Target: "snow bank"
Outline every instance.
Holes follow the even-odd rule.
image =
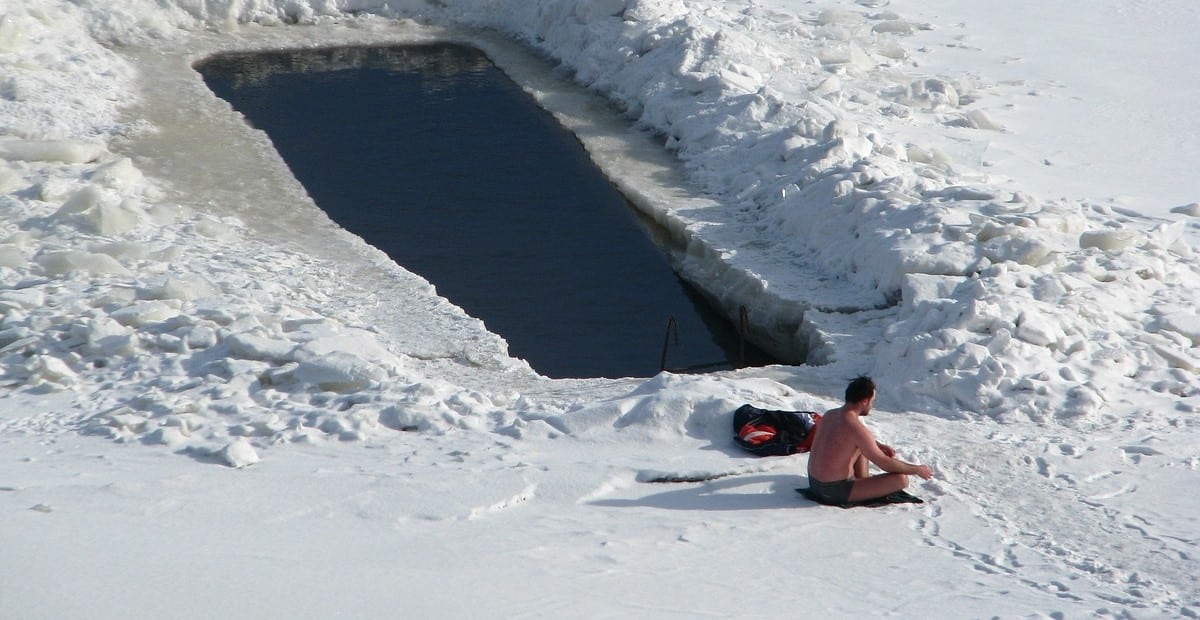
[[[735,449],[730,413],[748,402],[761,406],[778,409],[796,407],[812,409],[829,407],[813,399],[809,402],[792,390],[773,381],[759,379],[734,382],[715,378],[679,376],[664,373],[643,384],[628,394],[542,418],[545,423],[566,434],[581,438],[644,442],[662,441],[673,442],[688,437],[724,449]]]

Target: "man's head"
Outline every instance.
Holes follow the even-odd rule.
[[[872,378],[865,376],[859,376],[852,380],[846,388],[845,399],[848,404],[854,404],[864,406],[865,409],[869,410],[870,402],[875,395],[876,388]]]

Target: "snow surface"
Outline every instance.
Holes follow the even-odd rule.
[[[1196,164],[1200,159],[1199,7],[1192,0],[968,3],[933,0],[439,0],[0,0],[0,515],[0,617],[750,617],[773,614],[831,617],[1197,617],[1200,338]],[[807,357],[810,363],[695,376],[549,381],[508,355],[503,339],[435,294],[435,288],[336,226],[311,202],[266,138],[207,90],[190,64],[216,51],[439,40],[476,44],[574,131],[618,186],[676,237],[679,269],[728,308],[745,305],[765,346]],[[871,425],[908,460],[932,464],[936,478],[913,486],[927,504],[848,512],[800,500],[805,456],[754,460],[736,452],[728,422],[739,404],[817,410],[835,406],[847,378],[870,372],[882,389]],[[654,484],[660,476],[714,478],[704,483]]]

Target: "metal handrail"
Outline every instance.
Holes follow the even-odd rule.
[[[749,322],[747,309],[743,304],[739,309],[739,351],[736,365],[730,360],[700,364],[669,370],[676,373],[687,373],[720,366],[730,365],[737,369],[744,368],[746,364],[746,345]],[[673,334],[676,348],[679,344],[678,322],[672,314],[668,317],[660,360],[660,372],[667,371],[667,353]]]
[[[673,332],[675,339],[675,344],[678,348],[678,326],[677,321],[672,314],[668,318],[660,361],[660,372],[666,371],[667,353],[668,347],[670,343]]]

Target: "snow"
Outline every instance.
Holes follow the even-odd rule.
[[[825,617],[1195,617],[1200,611],[1195,575],[1200,391],[1196,188],[1189,182],[1200,154],[1198,6],[1186,0],[1103,0],[1081,7],[1019,0],[1002,4],[904,0],[623,0],[243,0],[0,1],[0,514],[0,616],[9,617],[606,617],[743,617],[797,613]],[[220,50],[437,41],[476,44],[576,134],[618,187],[675,237],[678,269],[731,312],[744,305],[764,345],[808,358],[808,364],[651,378],[547,380],[510,355],[502,338],[320,213],[263,135],[207,90],[190,64]],[[801,500],[805,456],[757,459],[736,452],[728,423],[738,405],[818,411],[835,406],[847,379],[865,371],[882,387],[870,426],[905,459],[932,465],[935,479],[912,485],[925,505],[841,511]],[[655,483],[656,478],[706,478],[705,482]]]

